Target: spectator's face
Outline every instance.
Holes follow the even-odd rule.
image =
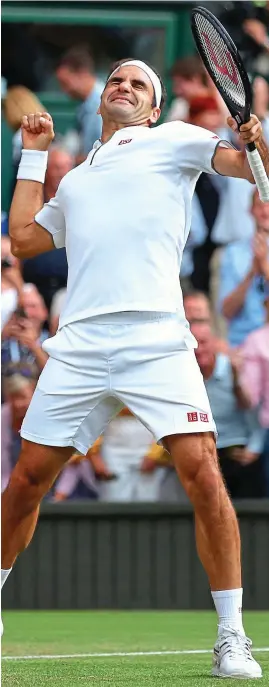
[[[17,421],[23,421],[26,413],[31,402],[35,387],[35,382],[23,379],[23,381],[21,385],[21,389],[15,392],[11,393],[7,395],[7,400],[10,405],[13,418]]]
[[[257,226],[267,232],[269,231],[269,202],[263,203],[260,199],[258,193],[255,193],[253,201],[252,212],[255,221]],[[268,236],[269,238],[269,234],[268,232]]]
[[[47,311],[45,305],[41,296],[33,290],[28,292],[24,293],[22,299],[22,304],[28,319],[38,328],[41,328],[45,321],[47,317]]]
[[[191,327],[191,331],[198,343],[198,347],[195,351],[196,358],[198,363],[201,370],[211,365],[214,357],[214,338],[209,324],[203,323],[194,323]]]
[[[144,71],[135,66],[125,66],[118,69],[113,76],[109,78],[102,95],[100,109],[100,113],[105,120],[124,122],[130,125],[135,122],[142,123],[149,119],[153,122],[158,120],[160,113],[160,108],[153,107],[154,97],[154,91],[152,83],[150,79]]]
[[[200,75],[194,76],[190,78],[186,78],[179,75],[172,76],[172,86],[173,92],[175,96],[183,98],[189,102],[198,94],[202,91],[204,91],[204,86]]]
[[[64,151],[56,150],[52,150],[49,156],[48,160],[48,164],[45,183],[55,194],[62,179],[73,167],[73,160],[69,153]]]
[[[206,297],[200,296],[194,296],[196,297],[190,295],[185,297],[184,302],[184,307],[187,320],[190,322],[193,320],[210,321],[211,316],[210,311],[209,304]]]
[[[63,65],[58,68],[56,72],[56,75],[58,79],[61,89],[67,94],[71,97],[75,99],[81,99],[81,75],[79,71],[73,71],[68,67]]]
[[[211,110],[206,110],[198,114],[193,118],[191,123],[195,125],[214,132],[218,131],[223,125],[223,115],[219,111]]]

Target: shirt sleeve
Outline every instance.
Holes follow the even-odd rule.
[[[182,126],[178,128],[178,159],[180,167],[206,173],[217,174],[214,168],[214,157],[218,146],[226,148],[234,148],[230,143],[219,138],[219,136],[210,131],[204,129],[200,127],[188,124],[176,123]]]
[[[257,408],[262,399],[263,383],[263,378],[262,367],[252,333],[245,341],[242,349],[243,359],[242,370],[240,376],[241,381],[250,398],[252,407]]]
[[[35,220],[51,234],[56,248],[61,248],[65,247],[66,228],[64,214],[60,206],[58,195],[57,193],[56,196],[49,201],[50,202],[44,204],[43,208],[35,215]]]

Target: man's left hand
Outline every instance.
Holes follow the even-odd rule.
[[[243,144],[246,145],[252,142],[258,141],[261,137],[263,132],[262,131],[262,125],[260,121],[256,115],[251,114],[250,119],[247,123],[241,125],[238,131],[238,126],[236,121],[233,117],[229,116],[227,120],[228,126],[234,131],[239,133],[239,137]]]

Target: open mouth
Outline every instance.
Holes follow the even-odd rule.
[[[113,98],[112,97],[112,101],[116,101],[125,102],[131,104],[132,104],[131,101],[126,98],[125,98],[121,96],[117,96]]]

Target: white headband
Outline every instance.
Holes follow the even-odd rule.
[[[143,61],[137,60],[127,61],[127,62],[123,63],[113,71],[109,78],[110,79],[121,67],[130,66],[136,66],[143,70],[147,74],[151,81],[154,89],[156,105],[157,107],[161,107],[160,106],[162,95],[162,89],[160,81],[156,73],[147,65]]]

